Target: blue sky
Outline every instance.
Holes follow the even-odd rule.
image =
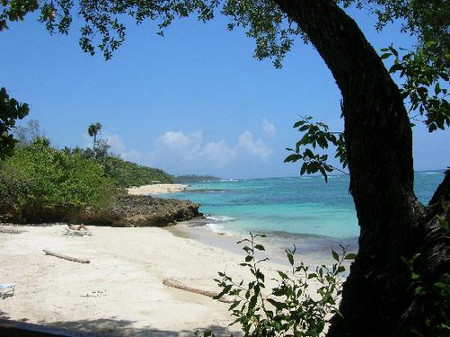
[[[252,57],[254,42],[241,31],[227,32],[226,19],[220,18],[206,24],[197,22],[193,19],[183,19],[167,29],[165,37],[156,36],[155,24],[149,23],[129,27],[125,44],[116,52],[112,60],[106,62],[100,54],[93,57],[82,52],[78,44],[78,32],[76,28],[67,36],[50,36],[34,18],[28,16],[25,22],[10,25],[10,30],[0,33],[2,74],[0,86],[5,86],[10,95],[31,105],[30,119],[38,120],[43,131],[55,146],[90,146],[91,140],[87,135],[87,126],[98,121],[103,125],[101,138],[106,139],[115,153],[130,161],[163,169],[172,174],[212,174],[225,178],[241,178],[298,175],[300,164],[284,164],[283,160],[288,154],[285,148],[293,146],[300,134],[291,127],[302,115],[314,115],[317,120],[325,121],[335,130],[343,130],[340,115],[340,94],[329,71],[314,49],[298,41],[285,60],[283,70],[274,69],[270,61],[258,62]],[[414,129],[414,146],[415,168],[419,170],[442,169],[449,165],[450,151],[450,135],[448,131],[429,134],[423,126]],[[398,27],[389,27],[379,34],[373,29],[374,19],[361,11],[351,13],[377,50],[393,42],[400,46],[410,46],[415,42],[408,36],[398,34]]]

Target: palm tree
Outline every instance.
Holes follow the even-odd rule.
[[[93,149],[94,151],[97,143],[97,142],[96,138],[98,134],[102,127],[102,125],[101,124],[97,122],[98,123],[92,124],[88,127],[88,132],[89,136],[93,137]]]

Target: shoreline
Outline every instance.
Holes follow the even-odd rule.
[[[340,254],[339,245],[339,239],[336,239],[336,244],[325,251],[314,251],[309,247],[305,247],[307,239],[299,244],[293,239],[296,237],[283,237],[278,233],[267,233],[265,238],[257,237],[256,242],[263,245],[268,252],[270,252],[269,257],[271,263],[284,267],[289,266],[285,250],[296,248],[295,259],[296,264],[302,262],[309,266],[328,265],[334,263],[331,251],[333,249]],[[216,232],[204,226],[195,224],[199,220],[193,219],[187,221],[181,222],[174,226],[166,227],[167,230],[177,237],[194,240],[202,244],[212,247],[218,248],[228,252],[242,256],[246,253],[242,249],[243,245],[236,242],[250,238],[250,234],[234,233],[226,231]],[[348,253],[358,251],[353,245],[343,245],[349,247]],[[314,237],[312,247],[317,239]]]
[[[124,228],[90,226],[93,236],[68,236],[63,234],[66,226],[62,224],[39,226],[7,226],[2,224],[1,229],[13,229],[23,231],[19,234],[0,232],[0,257],[3,261],[1,282],[16,284],[15,295],[2,299],[1,318],[101,334],[105,336],[132,336],[140,334],[165,337],[172,336],[192,336],[196,330],[213,330],[217,336],[228,336],[237,332],[239,327],[227,327],[233,321],[227,309],[229,305],[204,296],[164,286],[163,281],[169,278],[206,291],[219,291],[213,279],[217,277],[217,272],[222,271],[238,279],[249,279],[248,271],[238,265],[244,258],[243,252],[239,255],[223,249],[206,245],[191,238],[182,238],[163,228],[149,227]],[[76,263],[43,254],[43,248],[81,259],[90,259],[90,264]],[[267,262],[264,269],[269,279],[276,277],[276,270],[287,270],[282,266]]]

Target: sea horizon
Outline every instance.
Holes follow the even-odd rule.
[[[244,177],[240,178],[236,177],[231,177],[227,178],[223,177],[218,177],[217,176],[218,180],[203,180],[198,183],[209,182],[219,181],[242,180],[249,180],[266,179],[289,178],[297,178],[320,177],[324,177],[318,173],[314,174],[299,176],[301,175],[289,176],[291,175],[286,176],[282,175],[278,176],[276,175],[272,176],[260,177]],[[414,170],[414,173],[426,173],[428,172],[433,173],[437,172],[438,173],[443,173],[447,170],[450,170],[450,166],[446,168],[436,169]],[[341,176],[345,175],[350,176],[350,174],[346,172],[340,173],[332,173],[328,174],[328,177],[337,176]],[[196,184],[194,183],[186,183],[186,185]],[[215,175],[210,175],[213,176]]]

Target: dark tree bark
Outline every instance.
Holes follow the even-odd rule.
[[[368,42],[354,21],[348,16],[331,0],[274,0],[286,14],[302,28],[331,70],[343,97],[343,113],[345,121],[345,135],[350,175],[350,191],[354,199],[360,230],[359,251],[343,290],[341,308],[344,318],[335,317],[327,336],[410,336],[409,323],[425,308],[414,299],[410,292],[410,274],[401,258],[410,258],[416,253],[421,252],[420,266],[428,266],[420,270],[431,283],[449,268],[449,250],[444,233],[435,218],[445,211],[441,208],[428,209],[417,201],[413,189],[412,133],[409,119],[398,88],[389,75],[376,52]]]

